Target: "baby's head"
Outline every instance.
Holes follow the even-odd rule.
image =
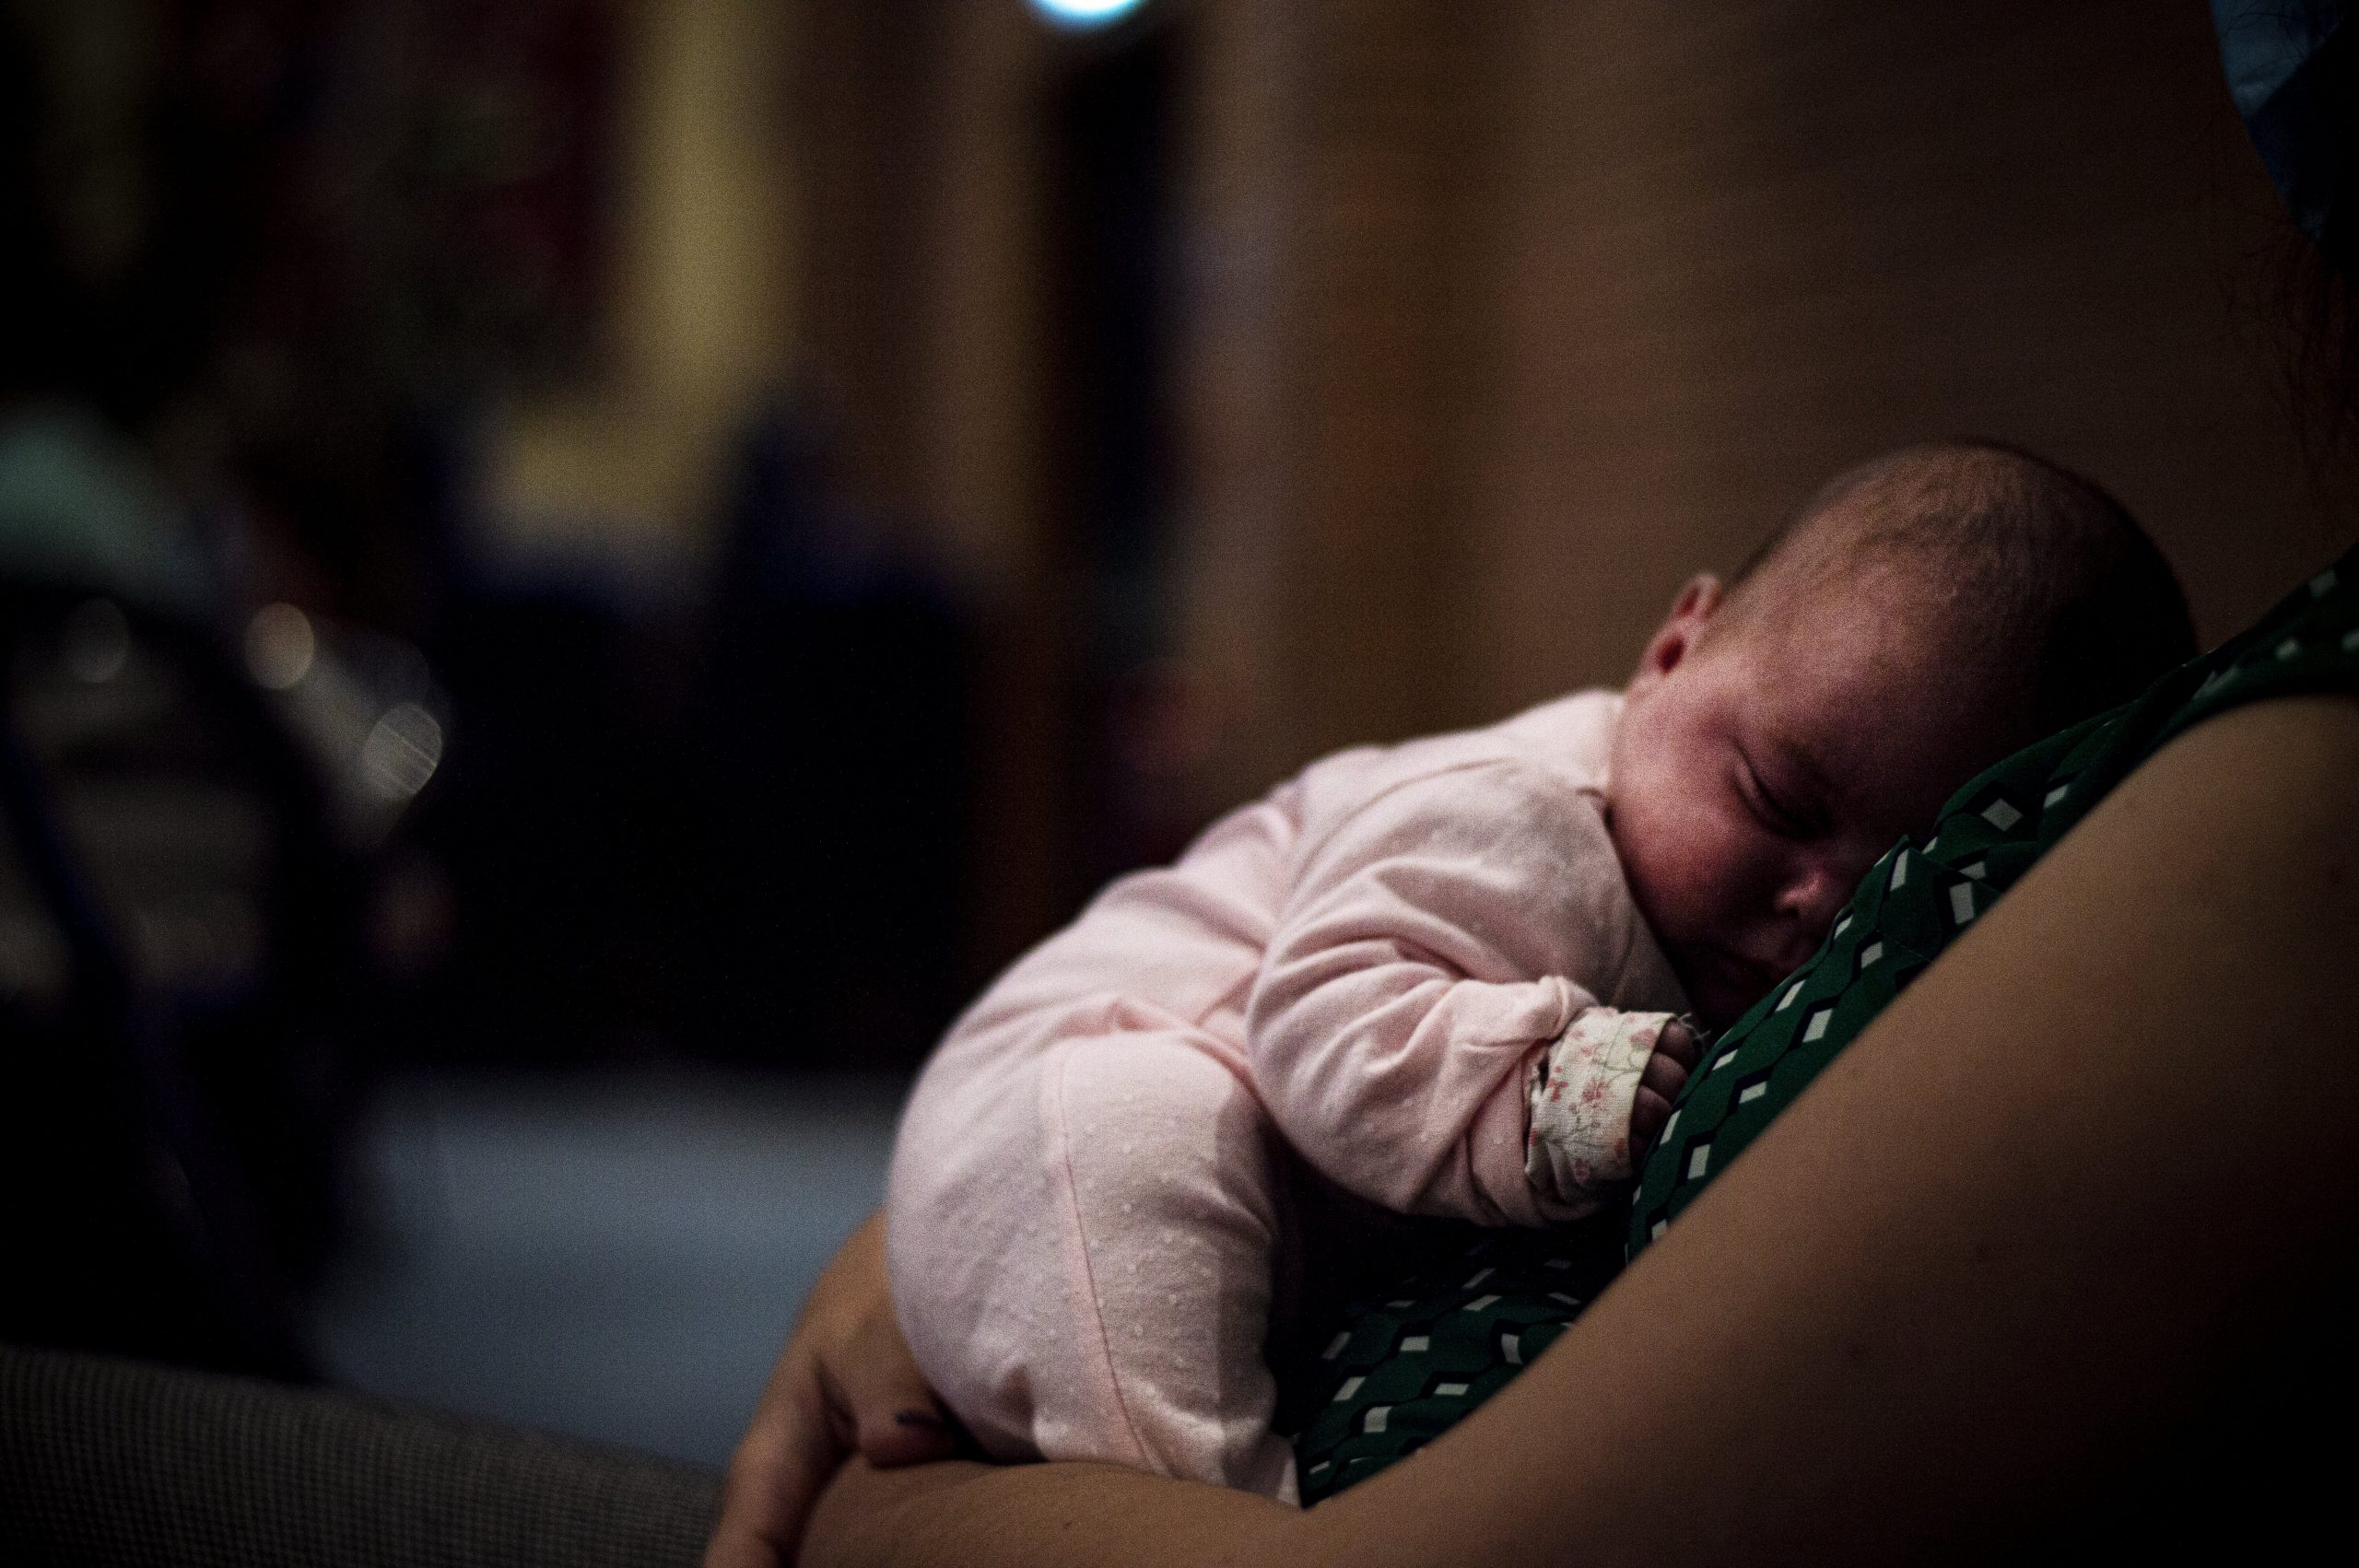
[[[1727,585],[1703,575],[1687,583],[1642,656],[1616,732],[1608,790],[1608,825],[1637,901],[1706,1023],[1725,1024],[1807,957],[1868,868],[1904,833],[1926,825],[1942,801],[1976,772],[2041,735],[2124,701],[2197,649],[2185,602],[2168,566],[2121,505],[2088,481],[2028,454],[1992,443],[1946,443],[1908,448],[1847,471],[1817,494]]]

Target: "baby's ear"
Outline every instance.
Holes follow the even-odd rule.
[[[1686,618],[1699,624],[1715,614],[1726,599],[1726,587],[1716,575],[1708,572],[1696,574],[1684,584],[1675,598],[1671,614],[1672,620]]]
[[[1633,692],[1644,691],[1672,673],[1692,649],[1704,626],[1724,603],[1727,592],[1720,579],[1712,574],[1700,572],[1687,580],[1679,591],[1667,617],[1649,640],[1642,655],[1640,665],[1630,685]]]

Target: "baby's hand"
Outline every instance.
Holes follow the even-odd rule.
[[[1630,1126],[1630,1150],[1633,1163],[1642,1160],[1668,1121],[1673,1104],[1699,1059],[1699,1043],[1691,1026],[1674,1019],[1664,1025],[1642,1072],[1634,1100]]]
[[[1600,1006],[1578,1012],[1561,1036],[1535,1057],[1530,1082],[1525,1160],[1526,1177],[1542,1195],[1567,1207],[1569,1218],[1593,1211],[1631,1177],[1672,1116],[1672,1106],[1699,1058],[1701,1044],[1694,1026],[1662,1012],[1620,1012]]]

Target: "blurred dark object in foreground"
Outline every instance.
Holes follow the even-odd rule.
[[[0,589],[0,791],[8,833],[0,853],[0,1036],[8,1047],[9,1094],[0,1100],[0,1176],[19,1198],[12,1288],[0,1298],[0,1337],[291,1376],[309,1364],[295,1327],[293,1293],[318,1272],[339,1236],[344,1190],[339,1155],[351,1094],[339,1027],[364,992],[361,937],[365,878],[317,767],[212,628],[117,597],[18,582]]]

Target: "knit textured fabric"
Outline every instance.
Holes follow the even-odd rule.
[[[64,1352],[0,1346],[0,1563],[100,1568],[601,1568],[697,1562],[716,1515],[719,1476],[698,1467],[446,1416],[401,1410],[364,1398]]]

